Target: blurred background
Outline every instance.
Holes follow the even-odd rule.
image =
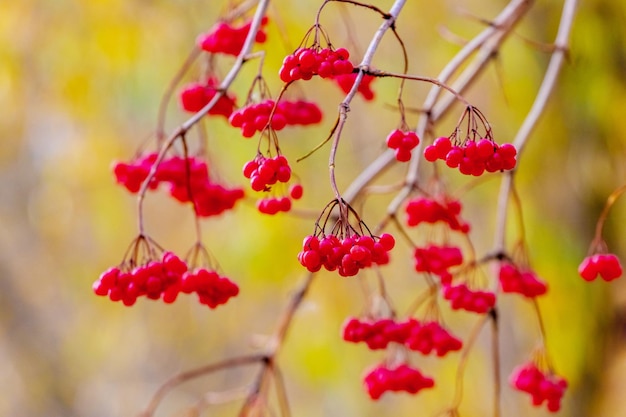
[[[90,287],[104,269],[119,263],[137,231],[135,198],[115,184],[110,168],[112,160],[129,160],[154,133],[159,100],[200,33],[207,31],[223,12],[226,2],[191,0],[25,0],[0,3],[0,363],[0,416],[136,416],[160,383],[176,372],[252,351],[272,331],[293,290],[304,277],[296,259],[302,238],[313,231],[313,217],[259,215],[252,200],[240,204],[236,211],[203,222],[204,242],[219,261],[222,271],[241,285],[240,297],[212,311],[185,296],[172,305],[141,300],[131,309],[94,295]],[[549,106],[523,155],[518,177],[531,263],[552,290],[538,301],[544,315],[549,353],[558,372],[569,380],[562,416],[624,416],[623,396],[626,392],[626,293],[623,281],[584,283],[577,275],[576,268],[587,252],[598,216],[610,191],[626,182],[626,3],[618,0],[587,0],[580,5],[573,29],[569,58]],[[428,417],[450,404],[459,354],[441,361],[419,359],[419,367],[437,378],[437,389],[414,396],[392,394],[373,404],[360,384],[363,371],[382,359],[382,354],[342,342],[338,332],[346,316],[358,316],[366,303],[357,281],[320,273],[298,314],[279,360],[294,416],[350,416],[407,415],[419,408]],[[491,120],[497,142],[511,141],[533,100],[550,56],[532,42],[548,43],[555,38],[562,2],[539,2],[467,96]],[[440,2],[409,2],[396,25],[410,52],[410,73],[435,76],[460,47],[441,33],[468,40],[484,27],[462,11],[490,20],[506,3],[493,0]],[[340,187],[344,187],[384,149],[384,138],[399,122],[392,108],[399,83],[393,80],[375,81],[376,102],[354,101],[337,165]],[[272,3],[264,74],[274,95],[279,91],[278,68],[313,23],[318,1],[294,2],[278,0]],[[149,235],[167,249],[183,255],[194,242],[192,211],[159,193],[150,194],[146,203],[146,225]],[[530,304],[511,297],[502,299],[502,366],[504,378],[515,365],[527,360],[538,339],[537,323]],[[255,142],[243,139],[220,118],[206,121],[212,173],[230,185],[246,185],[239,168],[256,153]],[[321,127],[287,130],[280,135],[282,151],[294,161],[326,137],[342,94],[336,86],[318,81],[293,92],[320,103],[326,115]],[[330,4],[321,17],[334,45],[350,45],[357,63],[380,19],[368,10]],[[484,331],[470,357],[461,415],[489,415],[492,394],[489,331]],[[166,400],[156,415],[181,415],[206,391],[239,387],[253,375],[254,367],[215,374],[178,388]],[[491,247],[498,181],[487,181],[465,196],[465,216],[473,225],[472,236],[479,251]],[[294,167],[306,187],[302,206],[318,212],[333,197],[327,183],[327,147]],[[382,272],[400,311],[407,308],[417,284],[406,245],[398,245],[395,264]],[[626,202],[615,205],[603,232],[610,249],[626,262]],[[529,397],[503,387],[503,407],[506,416],[547,415],[545,408],[531,408]],[[401,52],[389,35],[373,64],[383,70],[402,71]],[[252,60],[232,88],[242,105],[258,65]],[[448,325],[466,338],[475,317],[444,312]],[[410,109],[419,107],[429,86],[410,84],[404,102]],[[373,224],[393,195],[373,196],[366,207]],[[167,114],[168,131],[186,119],[174,99]],[[235,415],[241,402],[213,407],[205,415]],[[454,111],[436,130],[445,135],[459,116]],[[450,173],[451,190],[468,181]],[[218,74],[224,75],[232,59],[220,60]],[[199,66],[193,66],[185,80],[198,76]],[[416,124],[417,113],[409,113],[409,124]],[[392,1],[375,2],[384,11]]]

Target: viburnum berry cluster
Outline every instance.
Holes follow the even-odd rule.
[[[120,301],[127,306],[133,306],[138,298],[144,296],[149,299],[160,300],[169,304],[174,302],[180,293],[190,294],[196,293],[200,303],[213,308],[225,303],[239,293],[239,287],[229,279],[221,276],[216,271],[200,268],[190,271],[187,264],[172,252],[164,252],[161,259],[157,259],[132,267],[124,263],[120,266],[112,267],[103,272],[93,285],[93,289],[96,295],[107,296],[113,301]]]
[[[291,169],[287,160],[283,155],[278,155],[269,159],[259,153],[254,159],[246,163],[243,168],[243,173],[246,178],[250,179],[251,188],[255,191],[268,191],[275,183],[286,183],[290,181],[291,177]]]
[[[431,162],[438,160],[444,160],[447,166],[454,168],[458,168],[461,173],[467,175],[479,176],[486,172],[494,172],[511,170],[515,168],[517,151],[513,145],[507,143],[500,145],[487,138],[483,138],[478,141],[467,141],[462,145],[453,145],[448,137],[439,137],[432,144],[425,148],[424,153],[425,158]]]
[[[349,318],[343,326],[343,337],[345,341],[356,343],[365,342],[369,349],[385,349],[392,342],[405,345],[409,349],[427,355],[434,351],[440,358],[451,351],[459,351],[462,346],[461,340],[455,337],[436,321],[421,322],[412,318],[399,322],[390,319],[368,320],[363,321],[356,318]]]
[[[593,281],[599,276],[606,281],[611,281],[620,277],[623,273],[623,269],[619,259],[615,254],[608,253],[606,254],[595,254],[587,257],[583,260],[578,269],[580,276],[587,281]]]
[[[529,394],[532,396],[532,405],[539,406],[546,402],[547,409],[552,412],[556,412],[560,410],[561,406],[561,401],[568,384],[565,379],[559,377],[551,373],[542,372],[534,362],[516,367],[510,377],[510,383],[516,389]]]
[[[385,364],[381,364],[372,369],[364,378],[364,382],[369,395],[374,400],[378,400],[386,391],[395,391],[393,392],[403,391],[414,394],[424,389],[434,387],[434,381],[432,378],[425,376],[418,370],[411,367],[407,364],[401,364],[395,367],[389,367]]]
[[[199,36],[197,40],[198,46],[203,50],[210,53],[217,53],[236,56],[240,54],[242,48],[251,28],[251,20],[241,26],[237,27],[227,22],[219,22],[208,32]],[[259,29],[255,35],[255,42],[260,43],[265,43],[267,36],[263,29]],[[265,16],[261,21],[261,25],[264,26],[270,21]]]
[[[505,293],[518,293],[525,296],[525,297],[532,298],[545,294],[548,289],[547,284],[539,279],[535,273],[532,270],[520,271],[513,263],[505,262],[501,264],[499,272],[499,279],[502,290]]]
[[[235,111],[230,115],[229,122],[233,127],[241,128],[242,137],[249,138],[262,131],[267,127],[271,127],[274,131],[279,131],[288,126],[293,126],[300,125],[305,126],[319,123],[322,119],[322,114],[321,110],[317,104],[303,100],[292,101],[282,100],[277,104],[272,99],[267,99],[257,103],[252,103]]]
[[[185,203],[193,200],[195,210],[197,215],[202,217],[215,216],[233,208],[238,200],[244,198],[244,191],[240,188],[229,189],[210,180],[208,165],[202,159],[191,156],[185,158],[177,156],[172,156],[161,161],[149,183],[149,189],[156,189],[162,182],[168,186],[170,195],[178,201]],[[136,159],[130,163],[116,162],[112,165],[117,182],[133,193],[139,192],[142,184],[148,177],[159,156],[155,153],[148,153]]]
[[[304,239],[302,249],[298,255],[298,259],[303,266],[312,272],[317,272],[323,267],[329,271],[338,271],[339,275],[346,277],[355,275],[362,269],[375,265],[382,265],[389,262],[389,253],[395,245],[395,239],[389,233],[383,233],[380,237],[361,235],[352,235],[341,238],[336,235],[323,235],[319,237],[315,235],[308,236]]]
[[[279,72],[279,76],[282,81],[286,83],[299,80],[310,80],[313,76],[318,75],[322,78],[331,78],[351,73],[354,67],[350,60],[350,54],[348,50],[344,48],[340,48],[336,50],[329,48],[321,48],[315,46],[308,48],[299,48],[291,54],[285,57]]]
[[[194,113],[199,111],[207,105],[215,96],[218,92],[219,82],[215,77],[209,77],[204,83],[194,82],[188,84],[181,90],[179,98],[182,107],[185,111]],[[231,93],[221,95],[215,104],[207,113],[209,115],[220,115],[224,117],[229,118],[233,112],[236,105],[236,97]]]
[[[484,314],[490,311],[495,305],[496,301],[496,297],[494,293],[490,291],[473,290],[469,288],[467,284],[462,283],[457,285],[444,285],[443,290],[443,297],[450,302],[452,309],[456,310],[460,309],[480,314]]]
[[[469,223],[463,221],[460,217],[462,206],[458,200],[449,199],[444,197],[435,199],[424,197],[419,197],[410,200],[407,204],[405,209],[407,216],[407,226],[416,226],[422,223],[431,223],[444,222],[452,230],[458,231],[462,233],[468,233],[470,229]]]
[[[368,101],[372,101],[375,97],[375,93],[372,89],[371,85],[377,77],[373,76],[369,74],[364,74],[362,80],[358,86],[357,91],[362,96],[364,100]],[[353,87],[357,77],[358,73],[351,72],[347,74],[342,74],[333,76],[333,79],[338,85],[345,94],[349,93]]]
[[[411,131],[403,131],[399,129],[395,129],[386,137],[386,143],[389,148],[394,150],[396,160],[402,162],[406,162],[411,159],[412,151],[419,143],[419,138],[415,132]]]
[[[414,253],[415,264],[414,264],[416,272],[424,272],[433,274],[439,277],[443,285],[451,284],[452,280],[452,274],[449,268],[462,265],[463,261],[463,256],[460,248],[453,246],[448,246],[430,245],[424,248],[418,247],[415,248]]]

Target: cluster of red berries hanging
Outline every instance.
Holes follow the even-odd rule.
[[[191,156],[184,158],[177,156],[173,156],[162,160],[149,184],[149,188],[154,190],[162,183],[168,187],[170,195],[177,200],[184,203],[193,200],[195,209],[197,215],[203,217],[218,215],[225,211],[233,208],[236,202],[244,197],[244,191],[240,188],[228,189],[221,185],[211,181],[207,164],[202,159]],[[157,153],[148,153],[136,159],[130,163],[114,162],[113,169],[117,182],[123,186],[132,193],[137,193],[148,176],[158,157]]]
[[[274,100],[267,99],[257,103],[252,103],[235,111],[230,115],[229,122],[233,127],[240,128],[242,136],[248,138],[253,137],[257,132],[261,132],[269,125],[273,130],[277,131],[281,130],[287,126],[306,125],[318,124],[322,119],[322,112],[318,105],[315,103],[302,100],[294,101],[281,100],[276,106]]]
[[[435,198],[420,197],[409,200],[405,210],[407,215],[407,226],[416,226],[422,223],[431,223],[444,222],[452,230],[458,231],[462,233],[468,233],[470,229],[470,225],[462,220],[460,217],[462,206],[459,201],[446,198]]]
[[[199,36],[197,40],[198,46],[203,50],[210,53],[215,53],[238,56],[242,49],[251,27],[251,20],[238,27],[234,26],[227,22],[219,22],[208,32]],[[254,40],[258,43],[265,43],[267,36],[262,27],[269,23],[267,17],[263,17],[261,23],[261,27],[257,32]]]
[[[283,155],[279,155],[269,158],[259,154],[252,160],[247,162],[243,168],[243,173],[246,178],[250,179],[251,188],[255,191],[268,191],[275,183],[287,183],[291,178],[291,169],[287,160]]]
[[[313,46],[309,48],[299,48],[291,54],[285,57],[279,72],[280,79],[286,83],[299,80],[310,80],[313,76],[318,75],[322,78],[330,78],[351,73],[354,67],[349,59],[350,55],[349,51],[343,47],[336,50],[329,48],[321,48]]]
[[[316,223],[316,232],[304,239],[302,249],[298,255],[299,263],[312,272],[317,272],[323,267],[329,271],[337,270],[340,276],[354,276],[362,269],[375,265],[381,265],[389,263],[389,253],[395,245],[395,240],[391,234],[384,233],[378,237],[372,235],[354,210],[343,201],[334,200],[325,207]],[[333,214],[336,207],[339,217],[331,228],[331,233],[325,233],[325,226]],[[321,221],[323,226],[319,226]]]
[[[465,175],[479,176],[486,172],[494,172],[512,170],[516,165],[517,150],[513,145],[506,143],[500,146],[493,140],[491,128],[484,115],[476,108],[468,105],[454,131],[449,137],[440,137],[435,140],[432,145],[427,146],[424,150],[425,159],[431,162],[443,159],[450,168],[458,168],[461,173]],[[463,130],[465,130],[465,136],[461,137]],[[485,134],[480,134],[481,129]]]
[[[375,94],[371,87],[372,83],[377,77],[368,74],[364,74],[358,87],[357,92],[367,101],[371,101],[375,99]],[[352,72],[351,73],[339,75],[334,76],[333,79],[341,89],[346,94],[350,92],[356,80],[358,73]]]
[[[452,274],[450,268],[463,264],[463,256],[461,250],[457,247],[451,246],[430,245],[426,247],[416,247],[414,251],[414,258],[415,262],[414,266],[416,271],[428,273],[438,276],[443,286],[452,283]]]
[[[619,259],[615,254],[609,253],[601,253],[588,256],[583,260],[578,269],[579,274],[585,281],[593,281],[599,276],[605,281],[611,281],[620,277],[623,273],[623,269]]]
[[[502,290],[505,293],[518,293],[524,295],[525,297],[532,298],[545,294],[547,291],[547,284],[539,279],[535,273],[531,270],[521,271],[514,265],[508,262],[501,265],[499,273],[499,279]]]
[[[257,208],[261,213],[266,214],[273,215],[279,212],[287,212],[291,210],[292,206],[292,200],[299,200],[303,194],[303,189],[301,184],[292,184],[289,188],[287,196],[275,197],[266,197],[257,201]]]
[[[370,397],[374,400],[378,400],[385,392],[389,391],[398,392],[403,391],[411,394],[415,394],[423,389],[434,387],[434,379],[425,376],[418,370],[413,368],[406,364],[402,364],[396,367],[390,368],[383,364],[377,366],[368,373],[364,378],[364,383]]]
[[[510,376],[510,383],[516,389],[529,394],[532,396],[532,402],[534,406],[540,406],[545,402],[550,412],[556,412],[560,410],[561,406],[561,400],[567,387],[567,381],[551,373],[546,374],[539,369],[533,362],[517,367]]]
[[[101,274],[99,278],[93,285],[94,293],[100,296],[107,296],[113,301],[120,301],[127,306],[132,306],[138,298],[144,296],[149,299],[156,300],[160,299],[166,303],[173,303],[180,293],[196,293],[200,302],[212,308],[225,303],[232,297],[236,296],[239,292],[238,286],[228,278],[219,276],[217,272],[203,268],[191,271],[185,262],[171,252],[164,252],[161,259],[152,260],[133,267],[120,266],[110,268]]]
[[[179,97],[182,108],[187,112],[196,113],[206,106],[214,97],[218,93],[219,81],[213,77],[209,77],[205,83],[193,82],[183,87]],[[229,119],[234,110],[236,102],[235,96],[231,94],[223,94],[208,112],[208,115],[220,115]]]
[[[390,262],[388,253],[395,245],[395,239],[389,233],[384,233],[379,237],[355,234],[341,238],[336,235],[309,235],[304,240],[302,250],[298,255],[298,259],[303,266],[312,272],[317,272],[323,267],[329,271],[337,270],[340,276],[354,276],[362,269],[367,268],[374,264],[381,265]]]
[[[389,148],[394,150],[396,159],[400,162],[406,162],[411,159],[412,151],[419,143],[419,138],[415,132],[411,131],[404,131],[399,129],[395,129],[386,137],[386,143]]]
[[[450,302],[452,309],[456,310],[460,309],[481,314],[485,314],[494,307],[496,301],[496,297],[494,293],[489,291],[473,290],[468,287],[466,283],[462,283],[457,285],[444,285],[443,290],[443,297]]]
[[[411,318],[401,322],[397,322],[391,319],[368,320],[362,321],[356,318],[349,318],[343,326],[343,340],[356,343],[365,342],[369,349],[385,349],[392,342],[403,344],[409,349],[427,355],[434,351],[438,357],[445,356],[448,352],[461,350],[462,342],[451,334],[436,321],[422,322]]]
[[[476,142],[471,140],[467,141],[461,145],[453,145],[449,137],[440,137],[435,140],[433,144],[425,148],[424,155],[427,160],[431,162],[438,160],[444,160],[449,167],[454,168],[458,168],[461,173],[465,175],[479,176],[486,172],[494,172],[510,170],[515,167],[517,151],[513,145],[507,143],[499,145],[489,138],[482,138]]]

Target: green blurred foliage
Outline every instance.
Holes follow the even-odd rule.
[[[302,237],[312,232],[316,213],[333,197],[327,184],[327,147],[295,166],[307,189],[303,204],[313,215],[262,217],[248,200],[234,212],[203,222],[204,240],[224,271],[241,285],[241,296],[212,312],[183,297],[172,306],[142,300],[131,309],[94,296],[90,287],[102,270],[118,262],[137,232],[135,199],[115,185],[109,167],[113,159],[130,159],[155,129],[159,100],[200,33],[210,28],[227,2],[140,0],[22,0],[0,4],[0,285],[0,388],[0,416],[129,416],[141,410],[160,383],[177,371],[255,350],[272,329],[303,273],[295,259]],[[616,324],[626,300],[623,282],[584,284],[575,271],[585,253],[606,196],[626,180],[626,3],[618,0],[592,0],[581,3],[573,31],[569,59],[551,102],[525,152],[517,176],[532,264],[552,291],[539,301],[548,335],[547,345],[557,370],[570,381],[563,416],[624,415],[620,396],[626,386],[618,371],[624,367],[623,335]],[[418,396],[388,396],[373,404],[361,388],[361,373],[382,356],[340,341],[339,330],[345,317],[358,315],[367,301],[358,281],[320,273],[297,315],[280,360],[294,416],[406,415],[418,408],[429,416],[451,401],[458,357],[419,362],[427,373],[437,375],[438,389]],[[533,101],[549,56],[527,41],[548,43],[555,37],[561,2],[538,3],[493,64],[466,96],[490,118],[498,142],[510,141]],[[489,19],[504,5],[500,1],[450,1],[442,2],[409,2],[397,23],[398,31],[409,47],[411,73],[434,76],[460,47],[440,35],[442,26],[464,39],[475,35],[483,26],[458,10]],[[343,188],[383,150],[383,138],[399,123],[394,107],[399,82],[387,79],[375,81],[377,103],[354,102],[338,159],[339,183]],[[273,94],[281,89],[276,74],[284,56],[296,47],[313,21],[319,2],[276,1],[272,5],[264,73]],[[503,376],[527,357],[538,341],[538,326],[530,304],[504,296],[501,326]],[[184,254],[194,241],[192,212],[161,195],[148,196],[146,222],[150,235],[165,248]],[[255,153],[255,141],[245,141],[221,120],[207,120],[212,167],[229,184],[243,184],[239,167]],[[281,134],[281,147],[292,160],[305,153],[326,137],[342,95],[336,87],[317,80],[292,93],[320,102],[326,114],[323,126]],[[367,10],[332,3],[321,18],[335,45],[349,44],[357,57],[361,55],[380,20]],[[463,415],[488,415],[492,402],[490,336],[485,329],[478,340],[467,371]],[[158,415],[178,414],[206,391],[237,387],[252,376],[253,368],[217,374],[186,385],[172,393]],[[477,248],[488,250],[492,239],[497,181],[488,181],[467,194],[466,214],[473,223]],[[397,263],[383,271],[400,313],[413,300],[416,283],[406,245],[398,245]],[[626,260],[624,202],[617,204],[604,230],[609,246]],[[382,70],[401,71],[401,51],[388,35],[373,63]],[[528,405],[529,400],[505,387],[502,400],[507,416],[544,415]],[[242,103],[258,65],[252,60],[235,83],[234,91]],[[418,109],[429,86],[408,83],[404,104]],[[468,336],[474,317],[457,317],[444,309],[446,320],[463,338]],[[372,196],[367,202],[366,215],[376,220],[388,202],[388,196]],[[175,102],[170,105],[167,121],[168,130],[185,119]],[[458,116],[449,115],[436,133],[445,135]],[[237,405],[215,407],[218,415],[236,415]],[[467,182],[452,173],[449,180],[452,188]],[[233,60],[224,59],[217,72],[224,74]],[[379,1],[375,4],[385,11],[392,1]],[[409,124],[417,122],[417,113],[409,113]],[[509,235],[519,233],[512,221]],[[199,74],[194,68],[186,80]]]

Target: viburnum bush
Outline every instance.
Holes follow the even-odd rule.
[[[181,382],[218,371],[256,363],[262,367],[244,400],[239,416],[278,415],[267,400],[272,384],[279,395],[279,415],[290,416],[287,398],[288,376],[279,371],[281,350],[294,315],[319,273],[337,280],[373,280],[377,284],[364,286],[366,294],[362,309],[346,319],[336,338],[373,351],[374,363],[364,363],[362,375],[350,375],[374,401],[402,392],[414,395],[417,410],[422,396],[444,385],[425,356],[457,366],[454,395],[438,415],[459,416],[467,377],[464,372],[479,333],[491,328],[496,340],[493,350],[494,416],[507,415],[499,398],[504,389],[530,394],[532,405],[557,413],[567,392],[567,379],[553,366],[537,298],[550,293],[549,278],[533,268],[524,236],[521,201],[515,188],[515,172],[524,166],[524,149],[552,91],[565,58],[576,0],[565,0],[559,30],[545,75],[533,104],[514,138],[501,138],[486,114],[465,96],[468,89],[527,14],[531,2],[513,1],[477,36],[465,44],[436,77],[411,73],[414,42],[401,36],[403,0],[397,0],[387,12],[374,4],[348,0],[323,1],[302,39],[289,39],[297,48],[283,51],[263,49],[274,21],[269,0],[229,2],[223,19],[197,37],[194,51],[175,80],[179,106],[190,117],[167,135],[163,129],[164,105],[161,110],[155,142],[124,162],[113,162],[114,180],[138,198],[138,233],[120,262],[107,269],[93,284],[93,293],[130,307],[146,298],[168,304],[179,301],[181,294],[195,294],[200,303],[214,309],[226,303],[238,303],[237,296],[247,286],[224,271],[203,244],[199,226],[187,254],[178,254],[151,239],[144,224],[144,201],[150,193],[164,190],[177,202],[188,207],[196,222],[215,222],[224,213],[254,199],[259,216],[291,215],[310,226],[311,234],[302,237],[302,245],[276,256],[282,260],[289,256],[300,263],[304,279],[282,316],[271,342],[256,354],[214,359],[212,365],[176,376],[162,386],[141,415],[152,416],[163,396]],[[375,122],[388,125],[388,135],[377,138],[379,156],[354,177],[349,187],[341,188],[336,178],[342,167],[335,157],[349,139],[346,128],[352,122],[351,105],[361,99],[387,113]],[[536,350],[525,352],[525,360],[508,368],[501,363],[497,334],[503,299],[509,297],[527,303],[540,324]],[[191,140],[190,133],[209,117],[228,126],[232,134],[224,140],[249,144],[249,158],[229,184],[210,162],[215,159],[211,146]],[[450,189],[448,178],[453,176],[466,184],[464,191],[471,194],[477,179],[501,181],[499,199],[483,202],[479,210],[490,212],[494,227],[493,247],[480,253],[473,242],[486,228],[473,222],[462,192]],[[602,237],[602,227],[613,204],[626,188],[621,186],[609,198],[587,256],[578,267],[581,279],[613,281],[623,274],[619,256],[610,252]],[[372,29],[364,51],[344,34],[329,33],[319,22],[336,7],[359,8],[380,18],[380,25]],[[285,154],[280,144],[312,125],[327,125],[327,135],[304,156]],[[391,165],[397,165],[394,182],[378,188],[393,192],[383,216],[368,210],[370,186]],[[298,174],[298,162],[317,152],[328,147],[328,182]],[[416,300],[408,306],[397,306],[391,295],[395,282],[386,272],[392,263],[414,279],[415,286],[401,289]],[[383,37],[398,43],[402,72],[372,66]],[[344,100],[327,109],[306,94],[323,83],[335,84]],[[306,207],[301,206],[308,189],[327,186],[333,197]],[[427,84],[431,88],[425,98],[409,96],[404,90],[409,83]],[[184,84],[183,75],[199,60],[204,60],[200,77]],[[377,89],[398,89],[395,103],[378,102]],[[265,70],[265,57],[280,56],[283,61],[278,73]],[[518,217],[520,226],[514,239],[506,239],[508,217]],[[259,61],[257,76],[248,81],[241,77],[243,67]],[[250,86],[246,97],[238,97],[231,91],[234,81]],[[470,330],[455,328],[456,314],[476,323]],[[451,130],[440,121],[449,113],[456,122]],[[267,81],[280,82],[281,90],[272,96]],[[195,408],[195,415],[211,402],[204,401]],[[509,384],[503,383],[499,373],[509,373]],[[250,236],[260,244],[264,238]]]

